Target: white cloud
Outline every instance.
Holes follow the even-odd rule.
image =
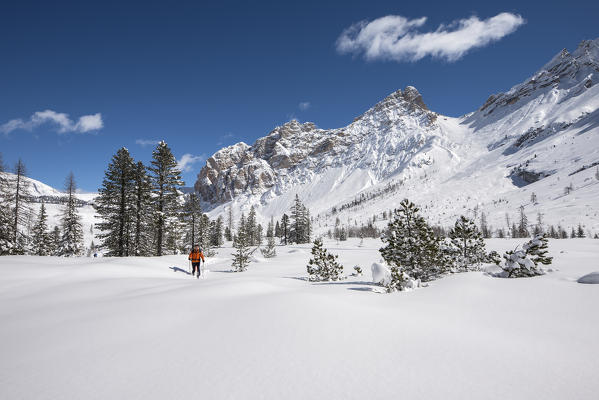
[[[194,156],[194,155],[187,153],[182,156],[180,160],[178,160],[177,167],[177,168],[183,172],[188,172],[192,171],[192,165],[198,162],[204,161],[206,159],[205,155]]]
[[[160,141],[161,140],[142,139],[137,139],[135,142],[136,144],[141,146],[143,147],[151,145],[152,146],[156,146]]]
[[[311,107],[311,103],[308,101],[304,102],[300,102],[298,106],[300,110],[304,111],[310,108]]]
[[[426,22],[426,17],[411,20],[402,16],[392,15],[379,18],[370,22],[364,21],[355,24],[344,30],[336,42],[337,51],[342,54],[362,54],[368,60],[416,61],[428,56],[449,61],[455,61],[462,57],[471,49],[484,46],[513,32],[520,26],[526,22],[520,15],[503,12],[484,21],[475,16],[455,21],[447,25],[441,24],[435,31],[427,32],[420,32],[416,30]]]
[[[25,130],[30,131],[44,124],[49,123],[57,127],[58,133],[65,133],[74,132],[83,133],[103,128],[103,122],[101,114],[97,113],[92,115],[85,115],[80,117],[77,122],[70,119],[67,113],[60,113],[49,110],[35,112],[28,120],[16,119],[11,120],[0,126],[0,132],[6,134],[16,130]]]

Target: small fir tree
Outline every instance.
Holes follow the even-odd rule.
[[[400,204],[400,208],[395,210],[393,218],[389,224],[387,232],[381,240],[387,245],[379,250],[381,255],[390,267],[396,267],[402,270],[397,272],[398,276],[403,272],[407,273],[411,278],[426,281],[434,279],[444,272],[443,261],[439,246],[439,240],[419,212],[418,208],[405,198]]]
[[[61,222],[62,234],[60,240],[58,251],[58,255],[67,257],[83,255],[84,251],[83,236],[83,231],[81,223],[81,218],[76,209],[76,199],[75,195],[76,187],[74,176],[72,171],[67,178],[66,187],[67,197],[65,207],[62,215]]]
[[[250,249],[248,244],[248,240],[245,217],[243,213],[242,213],[239,225],[238,231],[234,238],[233,246],[235,250],[232,266],[233,270],[237,272],[241,272],[246,271],[249,264]]]
[[[52,242],[50,234],[47,223],[47,215],[45,205],[42,201],[36,224],[33,229],[32,246],[32,254],[40,256],[47,256],[52,254]]]
[[[336,281],[342,278],[343,266],[337,262],[338,255],[333,255],[329,253],[327,249],[323,247],[323,243],[321,238],[317,238],[314,242],[311,252],[312,256],[307,265],[307,273],[308,271],[310,281]]]
[[[271,258],[276,256],[276,246],[275,241],[273,224],[274,220],[272,217],[267,227],[266,236],[267,241],[266,248],[260,250],[262,254],[265,258]]]
[[[507,274],[507,278],[520,277],[530,277],[544,274],[545,272],[539,264],[548,265],[552,263],[552,257],[547,255],[548,242],[546,235],[539,235],[523,245],[521,250],[508,251],[503,255],[504,263],[501,267]]]
[[[470,220],[464,216],[461,216],[456,222],[453,229],[450,231],[449,236],[453,244],[457,249],[458,258],[457,259],[457,265],[460,270],[468,270],[470,266],[477,265],[484,261],[485,255],[485,245],[481,234],[472,220]]]

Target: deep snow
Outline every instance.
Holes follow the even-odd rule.
[[[124,399],[204,398],[209,399],[374,399],[396,397],[431,399],[566,399],[595,399],[599,390],[599,341],[598,286],[577,284],[576,279],[598,269],[599,239],[550,240],[549,248],[557,271],[536,278],[502,279],[480,272],[451,275],[414,291],[390,294],[374,294],[369,271],[371,263],[378,260],[379,240],[364,240],[364,247],[358,247],[358,240],[324,243],[334,253],[338,253],[348,276],[360,264],[365,275],[333,283],[312,283],[305,281],[310,245],[278,247],[276,259],[256,259],[245,273],[230,273],[230,248],[224,248],[205,265],[211,271],[206,280],[195,280],[186,274],[186,256],[168,256],[157,258],[108,258],[0,257],[0,399],[49,399],[53,398]],[[503,252],[526,240],[487,240],[488,248]]]

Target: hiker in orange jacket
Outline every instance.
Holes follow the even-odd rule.
[[[200,261],[201,261],[205,263],[205,259],[203,254],[199,247],[199,245],[195,245],[193,249],[190,253],[188,259],[191,261],[193,269],[192,270],[192,275],[198,277],[199,279],[200,273]],[[197,276],[196,273],[196,268],[197,270]]]

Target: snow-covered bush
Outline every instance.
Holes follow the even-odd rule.
[[[394,266],[389,267],[380,263],[373,263],[371,267],[373,282],[385,287],[388,292],[400,291],[408,289],[412,289],[420,286],[420,280],[413,279],[407,274],[401,271],[398,267]]]
[[[379,250],[382,256],[390,267],[395,267],[408,274],[411,278],[426,281],[436,278],[445,271],[444,261],[439,246],[439,241],[432,229],[419,214],[419,209],[412,203],[405,198],[400,204],[400,208],[395,210],[392,221],[388,225],[388,232],[381,239],[387,245]],[[401,275],[398,271],[397,276]]]
[[[317,238],[314,242],[311,252],[312,256],[307,266],[307,273],[308,271],[310,281],[334,281],[342,279],[343,266],[337,262],[338,255],[333,255],[329,253],[327,249],[323,247],[322,239]]]
[[[355,272],[351,274],[354,276],[361,276],[363,272],[361,267],[357,265],[353,267],[353,268]]]
[[[489,263],[493,263],[497,265],[499,265],[501,262],[501,257],[497,251],[493,250],[487,254],[485,258],[485,262]]]
[[[541,275],[545,273],[544,269],[538,264],[549,265],[552,261],[552,257],[546,256],[548,247],[546,235],[539,235],[523,245],[521,250],[507,251],[502,258],[506,259],[501,267],[507,275],[507,277],[527,277]]]

